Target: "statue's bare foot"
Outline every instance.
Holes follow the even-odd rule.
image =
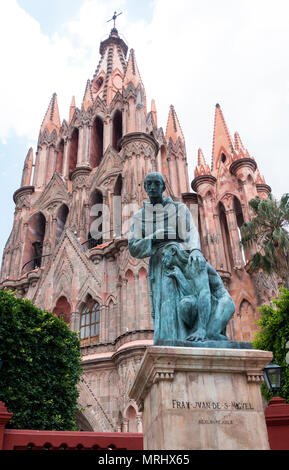
[[[205,330],[200,328],[201,329],[198,329],[192,334],[185,339],[188,341],[195,341],[193,342],[201,341],[205,341],[207,339],[206,336],[206,332]]]

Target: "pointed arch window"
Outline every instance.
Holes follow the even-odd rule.
[[[236,218],[237,226],[237,230],[240,243],[242,238],[241,232],[241,228],[244,223],[244,220],[242,208],[241,204],[239,200],[235,195],[234,198],[234,209]],[[240,244],[240,247],[244,264],[246,263],[246,258],[250,257],[249,256],[248,249],[244,250],[244,248],[242,244]]]
[[[66,204],[62,204],[59,208],[57,212],[56,226],[55,237],[55,246],[57,245],[59,241],[65,226],[69,211],[69,210]]]
[[[103,156],[103,121],[98,117],[96,117],[93,123],[91,134],[91,138],[90,159],[90,166],[93,168],[97,167],[100,163],[101,160]]]
[[[227,158],[225,154],[223,152],[221,155],[221,160],[224,164],[225,163]]]
[[[64,147],[64,141],[62,138],[58,147],[56,162],[56,172],[60,174],[62,174],[63,168]]]
[[[72,135],[70,144],[69,159],[69,172],[71,172],[75,167],[76,169],[77,162],[78,146],[79,136],[79,132],[78,128],[74,128]]]
[[[122,232],[122,202],[121,198],[123,182],[122,184],[122,178],[121,174],[120,174],[117,179],[115,185],[114,191],[113,206],[113,215],[114,233],[114,237],[116,238],[121,236]]]
[[[100,313],[100,308],[98,303],[92,300],[86,303],[81,313],[80,332],[80,339],[88,339],[93,338],[97,340],[99,339],[99,335]]]
[[[90,198],[90,218],[89,223],[88,244],[88,248],[90,249],[103,243],[102,230],[103,232],[103,196],[100,190],[95,190],[92,194]]]
[[[28,223],[28,227],[26,235],[23,257],[23,264],[22,271],[28,272],[29,271],[41,267],[42,261],[43,244],[45,235],[46,221],[44,216],[40,211],[31,217]]]
[[[224,205],[220,202],[219,201],[218,208],[219,216],[221,232],[225,256],[226,269],[230,272],[233,266],[233,257],[230,239],[226,215]]]
[[[122,114],[120,110],[116,110],[113,120],[112,139],[112,145],[115,150],[119,151],[120,150],[119,143],[120,138],[121,140],[123,130],[122,127]]]

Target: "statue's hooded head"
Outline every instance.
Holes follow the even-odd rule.
[[[164,178],[162,174],[158,172],[152,172],[147,174],[144,180],[144,187],[149,197],[161,197],[163,192],[166,188],[166,186]]]

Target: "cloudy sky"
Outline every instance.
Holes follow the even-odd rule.
[[[238,130],[245,146],[255,158],[261,171],[277,198],[289,190],[288,178],[289,138],[289,0],[217,0],[58,0],[0,0],[0,55],[1,59],[0,90],[0,185],[1,211],[0,254],[12,228],[14,205],[12,196],[20,184],[24,159],[30,146],[35,150],[40,126],[52,94],[56,92],[58,96],[61,119],[67,119],[71,97],[75,95],[76,103],[80,107],[87,79],[92,77],[99,60],[99,43],[109,34],[112,24],[107,22],[115,10],[122,12],[117,21],[117,29],[130,48],[134,48],[149,102],[154,97],[157,106],[159,126],[165,128],[170,103],[175,106],[186,140],[190,176],[192,180],[198,147],[202,148],[206,158],[210,163],[215,104],[220,103],[231,135]]]

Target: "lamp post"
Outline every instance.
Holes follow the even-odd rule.
[[[274,398],[277,394],[281,389],[282,385],[282,367],[278,365],[271,362],[271,363],[264,368],[264,376],[266,384],[269,390],[273,394]]]
[[[264,368],[264,375],[265,381],[270,392],[273,393],[273,397],[269,402],[265,410],[265,418],[268,432],[268,436],[271,450],[289,450],[289,404],[287,404],[285,399],[278,396],[277,395],[282,386],[282,367],[272,363]]]

